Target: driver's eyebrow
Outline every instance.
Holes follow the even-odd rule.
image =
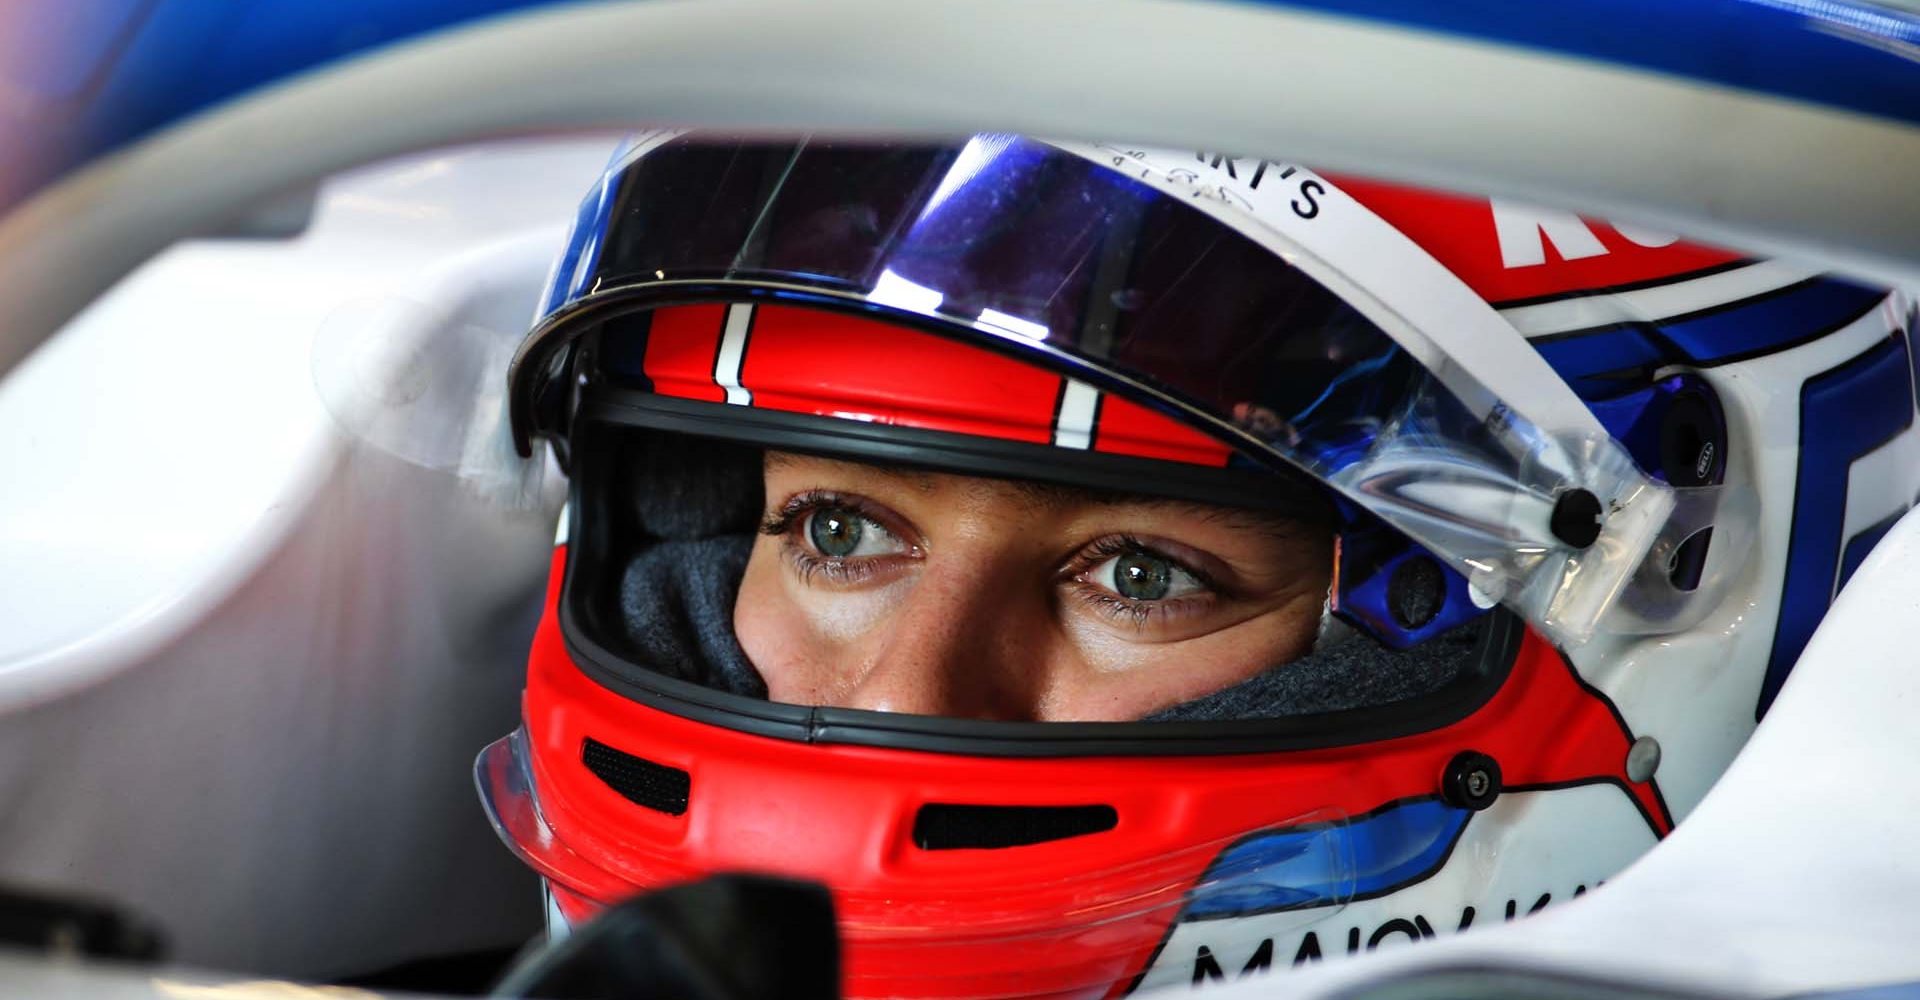
[[[1085,506],[1116,507],[1131,506],[1170,510],[1195,518],[1253,530],[1260,530],[1285,537],[1320,529],[1301,519],[1276,512],[1209,504],[1137,492],[1091,488],[1017,479],[987,479],[983,480],[1011,487],[1024,502],[1040,508],[1062,510]],[[930,494],[936,490],[938,476],[962,476],[957,473],[940,473],[912,467],[874,464],[771,450],[765,453],[766,468],[775,469],[806,462],[826,462],[895,480],[919,493]]]
[[[1025,480],[1008,480],[1009,484],[1028,502],[1035,505],[1055,508],[1085,505],[1118,506],[1123,505],[1171,506],[1202,510],[1209,509],[1207,505],[1141,493],[1112,490],[1105,490]]]
[[[1195,501],[1127,491],[1098,489],[1032,481],[1010,480],[1009,484],[1030,504],[1057,510],[1081,506],[1123,507],[1129,506],[1171,511],[1198,520],[1218,522],[1231,527],[1262,531],[1283,537],[1295,536],[1304,531],[1323,530],[1305,520],[1277,512],[1203,503]]]
[[[921,493],[932,493],[936,487],[935,473],[916,468],[864,463],[823,456],[815,456],[772,450],[764,452],[765,469],[772,470],[788,467],[805,462],[824,462],[868,473],[876,474],[899,481]]]
[[[1038,507],[1057,508],[1091,505],[1108,506],[1139,505],[1189,508],[1197,512],[1217,510],[1210,505],[1135,492],[1096,489],[1035,481],[981,477],[987,482],[1002,483],[1012,488],[1024,502]],[[764,454],[767,469],[787,468],[805,462],[824,462],[892,479],[923,493],[935,491],[939,475],[963,476],[959,473],[940,473],[915,467],[857,462],[844,459],[770,450]]]
[[[1188,508],[1198,513],[1216,509],[1208,505],[1146,494],[1113,490],[1104,490],[1027,480],[982,477],[982,481],[1011,487],[1022,501],[1032,506],[1057,509],[1091,505],[1106,506],[1139,505]],[[800,454],[770,450],[764,454],[767,469],[780,469],[807,462],[825,462],[894,480],[923,493],[933,492],[937,487],[937,476],[964,476],[958,473],[943,473],[907,466],[872,464],[822,456],[805,456]]]

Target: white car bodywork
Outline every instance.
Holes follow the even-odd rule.
[[[0,503],[0,603],[0,785],[8,803],[0,828],[0,882],[98,895],[157,920],[183,963],[315,978],[367,971],[410,957],[518,943],[539,924],[538,883],[493,838],[470,788],[472,754],[513,724],[562,481],[487,479],[488,415],[579,194],[598,174],[615,142],[612,138],[497,145],[407,159],[339,178],[323,188],[310,229],[292,240],[198,240],[171,249],[122,282],[0,386],[0,465],[14,471]],[[435,439],[409,433],[427,421],[454,428]]]

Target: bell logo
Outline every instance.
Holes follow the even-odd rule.
[[[1609,251],[1585,221],[1573,213],[1496,199],[1489,199],[1503,267],[1510,269],[1540,265],[1547,262],[1546,244],[1551,242],[1559,259],[1568,261],[1606,255]],[[1622,237],[1635,245],[1648,248],[1661,248],[1677,242],[1678,236],[1623,224],[1612,224],[1612,228]]]

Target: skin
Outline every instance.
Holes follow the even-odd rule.
[[[767,517],[746,570],[734,615],[737,637],[778,702],[971,718],[1043,721],[1122,721],[1211,693],[1305,654],[1312,646],[1329,582],[1332,537],[1325,527],[1259,512],[1034,484],[883,467],[794,454],[769,453],[765,467]]]

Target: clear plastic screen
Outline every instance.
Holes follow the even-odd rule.
[[[1287,257],[1160,189],[1061,148],[1013,136],[983,136],[946,144],[887,145],[869,142],[716,140],[660,132],[640,139],[610,176],[604,241],[562,269],[558,310],[521,356],[523,375],[544,366],[526,363],[576,306],[643,289],[734,283],[914,317],[1028,357],[1037,356],[1100,388],[1126,392],[1223,436],[1257,459],[1304,468],[1449,560],[1488,598],[1503,601],[1566,645],[1588,639],[1660,537],[1685,538],[1711,522],[1677,524],[1672,490],[1641,473],[1612,439],[1576,420],[1554,433],[1509,406],[1422,340],[1410,349]],[[1597,540],[1571,546],[1550,527],[1557,500],[1575,489],[1591,492],[1602,511]],[[1631,617],[1633,631],[1661,630],[1666,624],[1644,614]],[[1715,503],[1681,506],[1711,519]]]

